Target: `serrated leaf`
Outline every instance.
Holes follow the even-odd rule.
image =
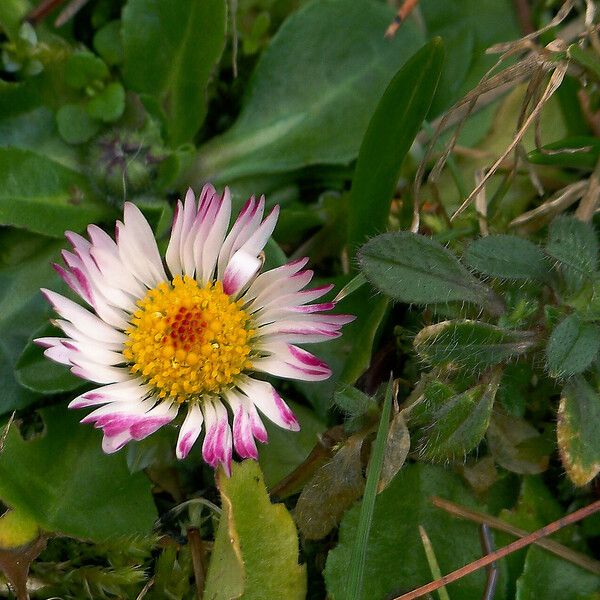
[[[427,410],[427,420],[423,427],[418,446],[420,455],[429,460],[452,460],[463,457],[477,447],[487,431],[492,413],[495,397],[502,375],[502,369],[496,369],[483,378],[479,384],[453,396],[442,402],[431,402]]]
[[[560,263],[559,267],[565,279],[569,291],[577,291],[585,280],[590,279],[597,269],[598,257],[598,241],[594,227],[590,223],[586,223],[569,216],[560,216],[553,220],[550,226],[546,252]]]
[[[484,274],[506,279],[523,280],[531,279],[541,281],[546,280],[549,274],[549,266],[540,248],[528,240],[512,235],[494,235],[481,238],[471,243],[467,249],[463,258],[469,266]]]
[[[74,390],[86,384],[85,380],[72,375],[66,366],[48,360],[43,354],[44,350],[30,340],[25,347],[15,366],[15,376],[20,385],[34,392],[50,395]],[[45,324],[33,334],[32,339],[50,336],[60,337],[60,333],[52,326]]]
[[[496,410],[492,418],[486,435],[489,448],[495,461],[501,466],[509,471],[524,475],[532,475],[541,473],[547,470],[549,462],[549,453],[553,449],[548,447],[544,440],[538,431],[524,419],[501,412]]]
[[[532,332],[509,330],[486,323],[467,319],[445,321],[423,328],[414,339],[414,348],[421,358],[432,365],[454,366],[470,372],[479,372],[499,363],[505,362],[522,354],[532,348],[537,340]]]
[[[563,389],[558,412],[557,437],[560,456],[568,476],[575,485],[580,486],[587,484],[600,472],[600,438],[597,431],[597,426],[600,421],[600,397],[596,386],[592,386],[583,376],[579,375],[570,380]]]
[[[385,229],[389,215],[390,206],[398,180],[402,163],[429,109],[436,90],[444,59],[444,50],[441,41],[438,37],[424,47],[412,57],[392,79],[376,107],[361,144],[353,179],[348,209],[348,242],[352,254],[368,237]]]
[[[409,464],[404,467],[386,490],[377,496],[366,557],[364,582],[361,600],[392,598],[431,581],[431,575],[418,531],[419,524],[427,530],[443,573],[448,573],[482,556],[477,527],[471,523],[455,518],[434,507],[429,500],[430,496],[437,495],[464,506],[475,507],[475,501],[458,476],[441,467],[422,464]],[[356,541],[360,504],[348,510],[341,523],[338,545],[329,552],[324,575],[329,599],[336,600],[348,600],[349,562]],[[452,600],[479,600],[485,585],[485,574],[481,571],[448,586],[448,592]],[[504,600],[503,587],[499,586],[494,600]]]
[[[233,463],[231,478],[227,477],[221,469],[216,477],[221,496],[223,509],[208,571],[204,597],[211,600],[231,600],[236,597],[245,600],[259,600],[281,598],[288,600],[304,600],[306,592],[306,570],[298,564],[298,541],[296,529],[288,512],[283,504],[271,504],[265,487],[260,469],[256,462],[248,460],[240,464]]]
[[[554,328],[548,342],[546,349],[546,362],[551,375],[555,377],[567,377],[581,373],[589,367],[600,349],[600,329],[596,325],[581,321],[576,314],[569,315]]]
[[[157,515],[152,498],[150,482],[142,473],[131,475],[127,468],[124,454],[106,455],[101,450],[101,437],[98,432],[79,423],[79,416],[61,406],[40,410],[45,427],[41,435],[24,441],[15,425],[11,426],[3,451],[0,455],[0,496],[6,503],[30,516],[46,531],[57,532],[79,538],[100,541],[116,535],[146,534],[151,530]]]
[[[426,304],[456,301],[466,301],[481,305],[495,313],[503,312],[501,302],[492,291],[475,278],[458,260],[451,252],[437,242],[424,236],[402,231],[380,235],[367,242],[358,252],[358,257],[361,268],[366,277],[377,289],[397,300],[408,303]]]
[[[365,481],[362,472],[361,451],[364,437],[356,435],[349,438],[335,454],[332,459],[322,466],[304,488],[298,499],[294,513],[295,520],[300,531],[305,538],[318,540],[326,536],[333,528],[337,526],[343,514],[363,493]]]
[[[124,50],[124,75],[127,85],[133,90],[147,96],[164,115],[168,141],[174,147],[192,140],[204,120],[207,108],[206,90],[212,71],[224,48],[226,23],[226,4],[224,0],[130,0],[123,9],[122,22],[122,35]]]
[[[365,0],[317,0],[305,4],[285,21],[262,54],[253,75],[238,119],[228,131],[201,147],[194,175],[195,180],[226,182],[245,176],[285,172],[320,163],[346,165],[356,158],[365,131],[377,103],[391,79],[401,66],[426,40],[412,20],[404,22],[402,34],[392,39],[384,39],[382,33],[393,17],[393,11],[382,3]]]

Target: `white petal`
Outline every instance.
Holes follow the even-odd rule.
[[[223,277],[223,291],[230,296],[234,296],[245,287],[261,268],[262,261],[254,255],[249,254],[243,250],[238,250],[229,262]]]
[[[179,433],[176,449],[176,455],[178,459],[182,459],[186,457],[202,431],[203,415],[201,410],[197,404],[190,404],[186,416]]]
[[[245,376],[239,378],[238,386],[250,399],[267,418],[277,425],[283,428],[295,431],[299,430],[300,426],[295,416],[280,396],[273,386],[270,383]]]
[[[264,272],[259,275],[244,295],[244,301],[248,302],[264,292],[272,286],[277,286],[291,277],[301,270],[307,263],[309,259],[305,257],[291,262],[284,265]]]
[[[74,366],[71,368],[71,372],[77,376],[87,380],[102,384],[107,384],[125,381],[132,378],[128,368],[115,367],[111,366],[103,366],[84,359],[71,357]]]

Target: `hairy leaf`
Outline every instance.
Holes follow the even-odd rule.
[[[367,278],[377,289],[397,300],[408,303],[426,304],[459,301],[471,302],[484,306],[496,314],[502,311],[501,301],[495,297],[492,291],[476,279],[468,270],[463,267],[452,253],[437,242],[429,238],[408,232],[395,232],[381,235],[372,239],[359,250],[358,257],[361,268]]]
[[[556,377],[567,377],[581,373],[587,369],[597,355],[600,348],[600,329],[595,325],[581,321],[576,314],[571,314],[558,324],[552,332],[546,350],[546,356],[547,366],[551,374]]]
[[[510,235],[494,235],[481,238],[470,244],[464,256],[465,262],[471,267],[484,274],[506,279],[525,280],[529,279],[545,281],[549,274],[549,266],[540,248],[528,240]]]
[[[600,471],[600,438],[597,431],[597,425],[600,421],[600,398],[597,387],[590,384],[583,376],[579,375],[570,380],[563,389],[558,412],[557,437],[560,455],[568,476],[575,485],[582,486],[592,480]]]
[[[433,365],[453,366],[469,371],[477,372],[520,355],[534,346],[535,340],[533,333],[505,329],[482,322],[464,319],[443,322],[423,328],[414,339],[414,347],[421,358]]]

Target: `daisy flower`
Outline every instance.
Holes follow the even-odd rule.
[[[62,253],[65,266],[54,267],[71,289],[89,305],[90,310],[51,290],[41,290],[60,318],[52,321],[66,336],[36,339],[48,358],[69,366],[73,374],[102,386],[82,394],[69,403],[70,408],[98,407],[81,420],[103,430],[103,451],[113,453],[132,440],[141,440],[175,419],[181,409],[185,411],[176,446],[177,458],[185,458],[205,427],[202,456],[213,468],[220,464],[229,473],[233,446],[240,458],[258,458],[255,440],[264,443],[268,437],[260,415],[281,427],[295,431],[300,427],[292,411],[264,375],[311,381],[327,379],[332,372],[324,362],[295,344],[308,344],[336,338],[342,325],[353,320],[353,316],[326,314],[335,306],[333,302],[310,304],[331,290],[330,284],[305,290],[314,273],[306,268],[306,257],[261,273],[263,249],[275,227],[279,211],[276,206],[264,220],[264,197],[248,200],[230,230],[231,200],[227,188],[221,197],[211,185],[205,186],[197,202],[191,189],[177,204],[164,264],[150,226],[134,203],[125,203],[123,222],[116,221],[115,239],[93,224],[87,230],[89,239],[69,231],[65,234],[73,249]]]

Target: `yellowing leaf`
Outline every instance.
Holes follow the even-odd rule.
[[[306,572],[304,566],[298,565],[298,542],[297,533],[291,517],[283,504],[271,504],[259,465],[253,461],[246,461],[240,464],[234,464],[230,479],[220,470],[217,476],[217,484],[221,494],[223,510],[209,567],[204,597],[208,600],[233,600],[239,598],[246,600],[304,600],[306,593]]]

